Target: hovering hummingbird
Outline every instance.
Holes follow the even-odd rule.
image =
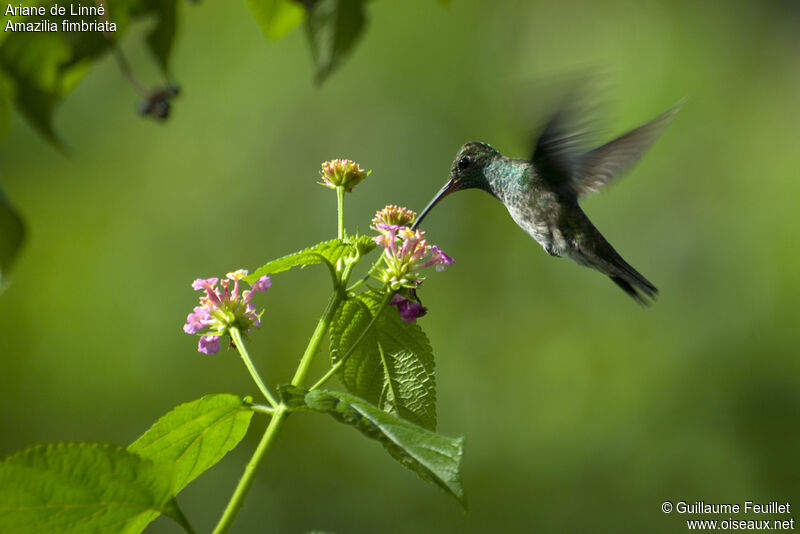
[[[486,191],[504,204],[515,222],[530,235],[552,256],[569,258],[580,265],[592,268],[606,275],[626,293],[642,304],[646,304],[658,294],[657,288],[623,259],[595,227],[580,207],[578,201],[581,196],[594,192],[631,167],[657,138],[681,107],[681,101],[661,115],[607,143],[591,150],[586,150],[588,131],[579,127],[570,109],[564,106],[549,119],[538,138],[531,159],[508,158],[486,143],[469,141],[460,148],[452,164],[449,180],[422,211],[411,228],[416,228],[431,209],[442,199],[453,192],[473,188]]]

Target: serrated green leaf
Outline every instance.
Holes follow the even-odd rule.
[[[436,428],[436,401],[435,362],[430,342],[418,323],[407,323],[402,320],[397,309],[389,306],[378,318],[375,326],[377,330],[381,356],[387,379],[384,384],[379,405],[385,410],[395,412],[400,416],[432,430]],[[379,306],[382,300],[382,294],[370,292],[361,296],[364,302],[374,310]]]
[[[25,228],[22,220],[15,210],[10,204],[0,189],[0,292],[5,287],[7,275],[20,249],[24,239],[25,233]]]
[[[384,382],[384,371],[378,352],[378,344],[377,333],[375,329],[366,330],[373,316],[369,308],[360,299],[353,298],[345,300],[331,322],[330,333],[330,350],[331,358],[334,364],[350,350],[365,330],[364,337],[355,348],[344,363],[339,374],[340,379],[348,391],[375,404],[379,403]]]
[[[178,406],[162,417],[139,438],[128,447],[129,451],[157,462],[173,463],[175,467],[175,477],[173,494],[177,494],[190,482],[219,461],[243,439],[247,431],[253,413],[243,398],[230,394],[212,394]]]
[[[320,0],[314,4],[306,22],[306,30],[312,54],[316,67],[316,83],[322,83],[342,62],[352,51],[356,43],[363,33],[366,21],[364,5],[364,0]]]
[[[318,264],[327,264],[332,267],[341,259],[356,252],[354,246],[342,240],[333,239],[271,261],[260,267],[245,279],[252,284],[262,276],[283,272],[297,266],[304,266]]]
[[[61,534],[99,534],[138,533],[150,522],[162,513],[173,517],[179,516],[171,491],[174,475],[172,466],[154,462],[111,444],[85,443],[62,443],[36,446],[11,456],[0,462],[0,533],[35,534],[54,532]]]
[[[403,322],[395,308],[388,307],[381,312],[372,328],[359,343],[342,366],[339,375],[342,382],[349,392],[377,405],[383,410],[432,430],[436,428],[436,396],[433,352],[427,337],[418,325]],[[378,311],[383,298],[382,293],[368,292],[346,301],[332,322],[330,333],[331,342],[330,346],[331,356],[334,362],[347,353]]]
[[[394,458],[426,480],[433,482],[466,507],[463,489],[460,478],[460,465],[463,454],[463,438],[449,438],[438,434],[388,413],[362,399],[346,393],[318,390],[305,394],[305,403],[310,409],[331,415],[339,421],[354,427],[367,436],[380,442]]]
[[[356,249],[360,256],[364,256],[373,250],[378,246],[374,240],[372,236],[366,235],[355,235],[347,239],[347,242],[352,244]]]
[[[257,22],[268,39],[277,40],[302,22],[307,15],[307,10],[303,7],[302,3],[296,0],[248,0],[248,6]]]

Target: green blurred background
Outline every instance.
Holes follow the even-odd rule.
[[[173,67],[183,90],[166,125],[157,125],[134,114],[135,97],[108,56],[90,72],[61,108],[55,125],[70,149],[68,158],[53,149],[17,117],[2,148],[2,186],[28,222],[29,236],[8,290],[0,298],[0,453],[7,454],[34,442],[96,439],[128,444],[171,407],[209,392],[257,393],[234,352],[204,357],[180,327],[195,301],[190,280],[260,263],[335,234],[335,196],[315,183],[321,160],[348,156],[374,172],[347,200],[347,227],[367,231],[374,210],[392,202],[420,209],[443,183],[455,150],[466,140],[487,140],[509,156],[529,155],[530,110],[545,111],[535,87],[564,73],[599,68],[607,84],[609,136],[641,123],[687,95],[683,111],[634,171],[606,192],[586,199],[584,209],[625,258],[658,286],[663,297],[650,309],[641,309],[602,275],[548,256],[514,224],[502,206],[483,193],[468,192],[446,199],[425,223],[431,239],[458,260],[446,273],[431,275],[421,295],[431,312],[422,321],[437,354],[440,432],[467,437],[463,476],[471,511],[467,514],[437,489],[396,464],[377,444],[321,415],[291,417],[235,524],[234,532],[438,533],[535,532],[685,532],[684,516],[660,512],[661,501],[735,502],[781,500],[800,506],[800,333],[800,257],[796,208],[800,187],[800,10],[795,2],[655,2],[570,0],[559,2],[453,0],[447,7],[430,0],[372,2],[368,30],[350,60],[319,89],[312,84],[312,66],[302,29],[275,43],[265,40],[243,1],[184,5]],[[270,382],[286,382],[327,298],[327,272],[309,269],[275,276],[262,327],[252,338],[252,352]],[[246,441],[178,499],[199,533],[211,530],[265,422],[257,419]],[[124,46],[144,78],[158,79],[140,43],[145,25],[133,29]],[[178,533],[180,528],[163,517],[148,532]]]

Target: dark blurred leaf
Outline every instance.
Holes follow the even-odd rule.
[[[24,239],[25,233],[25,229],[23,221],[10,204],[0,190],[0,291],[5,284],[6,277],[10,267],[15,259]]]
[[[76,62],[70,47],[59,33],[18,33],[6,38],[0,48],[0,66],[15,85],[15,104],[17,108],[46,139],[58,145],[58,141],[52,127],[52,113],[59,99],[70,90],[85,72],[87,65]]]
[[[156,16],[156,22],[155,26],[147,36],[147,42],[150,49],[154,55],[160,67],[165,74],[169,72],[169,62],[177,26],[177,0],[157,0],[152,3],[152,11]]]
[[[278,39],[287,33],[303,21],[307,15],[307,11],[303,4],[295,0],[248,0],[248,5],[253,15],[267,38],[274,40]]]
[[[61,23],[64,17],[50,15],[49,7],[53,5],[53,0],[46,0],[36,4],[48,8],[48,15],[44,17],[19,17],[1,16],[0,21],[4,26],[6,21],[27,22],[52,21],[59,25],[59,32],[4,32],[0,41],[0,67],[13,87],[13,105],[48,141],[61,146],[52,125],[54,109],[65,95],[71,91],[96,60],[111,47],[112,42],[119,41],[132,18],[155,17],[155,25],[147,40],[150,47],[161,67],[166,71],[175,33],[177,0],[120,0],[109,6],[108,18],[117,25],[117,32],[106,34],[96,31],[61,31]],[[103,22],[103,17],[87,16],[69,16],[69,22]]]
[[[4,139],[7,133],[8,123],[10,119],[11,109],[11,101],[13,96],[12,91],[12,87],[9,81],[7,81],[5,76],[0,69],[0,140]]]
[[[251,284],[260,278],[261,276],[283,272],[297,266],[304,266],[318,264],[326,264],[334,265],[341,259],[347,256],[355,254],[357,251],[354,245],[338,239],[326,241],[305,249],[269,262],[258,269],[245,279]]]
[[[211,394],[191,402],[179,405],[161,418],[147,431],[128,447],[129,451],[157,462],[175,464],[175,476],[173,494],[177,494],[189,483],[220,460],[241,441],[246,433],[253,413],[243,398],[230,394]]]
[[[340,379],[348,391],[378,406],[383,410],[432,430],[436,428],[436,391],[433,353],[426,335],[416,323],[404,323],[395,308],[387,307],[378,317],[373,327],[359,343],[341,367]],[[331,359],[335,362],[350,350],[377,312],[383,299],[380,293],[370,292],[345,301],[331,324],[330,337]]]
[[[463,454],[463,438],[448,438],[387,413],[362,399],[345,393],[322,390],[316,390],[305,394],[304,399],[307,407],[315,411],[329,414],[341,422],[357,428],[365,435],[380,442],[394,458],[426,480],[433,482],[465,506],[465,498],[460,478],[460,465]]]
[[[363,32],[366,20],[364,9],[364,0],[321,0],[315,3],[306,22],[306,28],[312,55],[316,65],[316,81],[321,84],[341,63],[350,53]]]
[[[19,534],[40,534],[46,532],[57,532],[61,534],[108,534],[141,532],[150,522],[162,513],[186,524],[172,497],[171,490],[174,474],[172,466],[153,462],[112,444],[84,443],[61,443],[33,447],[9,457],[0,463],[0,532]]]

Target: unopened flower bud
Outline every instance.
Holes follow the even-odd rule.
[[[370,174],[371,171],[366,171],[360,168],[358,164],[350,160],[342,159],[336,159],[324,162],[321,166],[320,175],[323,180],[323,185],[331,188],[342,187],[348,192],[351,192],[354,187]]]

